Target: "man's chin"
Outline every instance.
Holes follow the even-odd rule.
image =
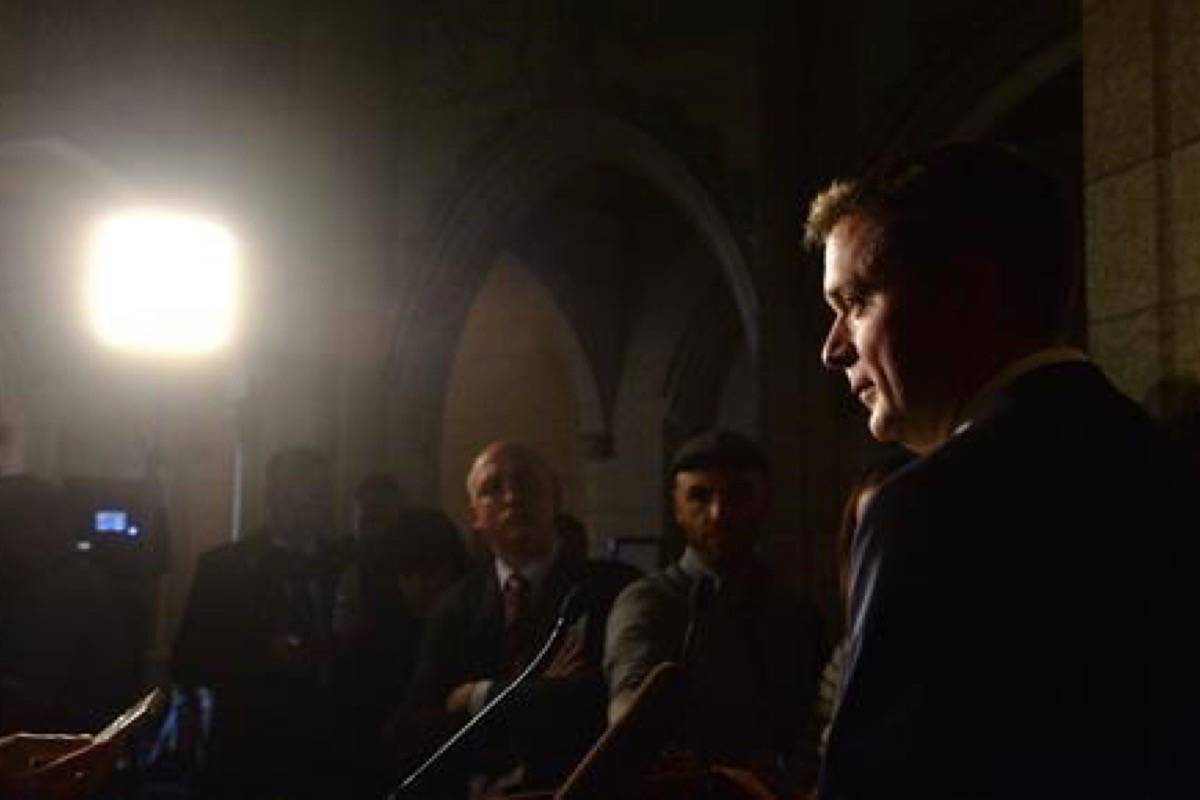
[[[702,555],[703,560],[712,569],[722,574],[730,574],[740,571],[751,558],[754,549],[741,546],[727,546],[725,547],[710,547]]]
[[[537,539],[537,531],[531,526],[523,524],[513,524],[505,527],[502,533],[503,540],[514,545],[521,544]]]
[[[868,421],[868,428],[872,437],[882,443],[895,443],[901,441],[900,432],[892,419],[873,410]]]
[[[503,533],[501,540],[507,552],[528,559],[535,559],[548,555],[553,548],[554,540],[553,534],[547,535],[536,527],[522,526],[508,526]]]
[[[898,431],[891,429],[885,429],[878,434],[872,429],[873,438],[882,443],[898,445],[913,454],[920,456],[927,455],[943,444],[946,438],[916,436],[912,431]]]

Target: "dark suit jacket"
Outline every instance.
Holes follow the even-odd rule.
[[[841,701],[833,724],[822,779],[822,798],[1104,798],[1200,796],[1194,784],[1182,794],[1170,752],[1181,744],[1179,723],[1196,724],[1193,690],[1182,679],[1187,647],[1177,623],[1195,611],[1195,527],[1183,508],[1181,478],[1156,427],[1089,363],[1069,363],[1040,368],[1010,383],[969,429],[901,472],[882,488],[861,523],[854,549],[850,656]]]
[[[600,669],[606,620],[613,601],[623,587],[638,576],[637,569],[613,562],[590,561],[571,563],[561,557],[553,564],[535,601],[530,650],[548,636],[562,599],[572,586],[581,586],[587,609],[581,623],[588,668],[584,673],[568,679],[537,678],[518,696],[509,697],[507,711],[487,726],[466,759],[454,762],[453,771],[461,776],[468,772],[491,772],[507,766],[510,756],[525,763],[530,786],[556,786],[604,729],[606,693]],[[448,694],[463,682],[493,679],[492,697],[505,685],[505,632],[502,603],[493,563],[489,561],[469,573],[443,597],[429,619],[407,700],[414,709],[443,709]]]
[[[345,560],[345,543],[329,543],[315,559],[303,559],[289,554],[260,533],[210,550],[200,557],[172,651],[171,673],[174,680],[185,687],[209,687],[215,692],[215,702],[206,769],[201,783],[230,796],[249,796],[282,791],[294,795],[292,788],[306,784],[312,775],[328,769],[315,758],[325,750],[330,643],[327,635],[334,583]],[[290,635],[297,646],[286,658],[277,645]],[[318,585],[326,600],[300,596],[307,590],[317,591]]]

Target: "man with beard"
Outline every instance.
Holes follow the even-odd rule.
[[[830,653],[823,622],[814,607],[791,594],[768,570],[755,551],[770,504],[770,479],[766,456],[755,442],[731,430],[712,430],[693,437],[678,449],[667,474],[674,520],[682,530],[687,544],[683,557],[663,571],[636,582],[620,595],[609,618],[605,658],[610,697],[608,712],[612,723],[625,714],[646,676],[662,661],[683,660],[690,689],[687,717],[681,721],[676,745],[702,762],[751,769],[774,784],[782,780],[807,788],[813,777],[790,774],[789,761],[812,706],[822,665]]]

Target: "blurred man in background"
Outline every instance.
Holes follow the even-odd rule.
[[[323,770],[321,746],[331,668],[333,609],[337,578],[347,562],[348,547],[334,538],[332,480],[328,459],[320,452],[304,447],[277,451],[268,462],[266,478],[266,521],[262,528],[244,539],[217,547],[200,558],[174,646],[171,669],[175,682],[188,689],[203,687],[213,690],[214,708],[204,770],[198,788],[201,796],[249,798],[282,795],[303,796],[320,791],[315,779]]]

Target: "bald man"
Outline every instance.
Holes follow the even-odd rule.
[[[514,701],[509,711],[490,728],[482,745],[469,751],[448,773],[494,777],[517,770],[523,788],[555,787],[604,729],[606,692],[600,666],[607,615],[615,597],[638,573],[617,563],[581,560],[562,551],[554,528],[561,497],[556,476],[537,452],[516,442],[494,442],[483,449],[470,468],[466,481],[471,523],[491,556],[444,595],[430,618],[409,695],[410,704],[419,709],[440,709],[464,723],[510,682],[527,665],[548,635],[565,594],[579,586],[586,608],[547,668]]]

